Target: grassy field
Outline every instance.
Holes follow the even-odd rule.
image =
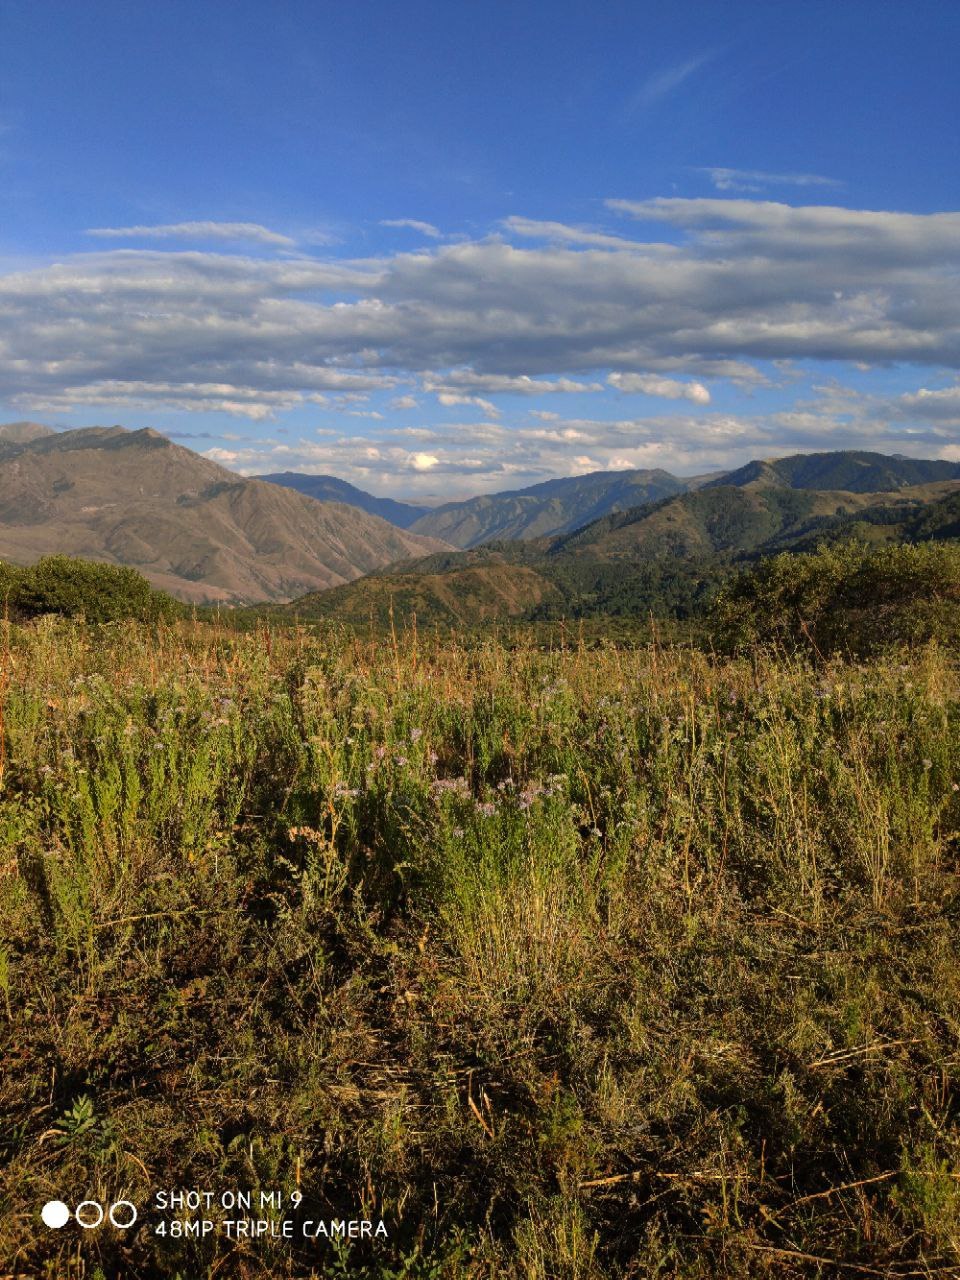
[[[960,1274],[960,878],[960,666],[937,647],[857,665],[776,656],[721,660],[693,650],[433,640],[408,633],[384,644],[282,628],[233,633],[208,623],[87,627],[44,618],[3,636],[0,834],[0,1275],[68,1280],[125,1277],[522,1277],[527,1280],[651,1277],[927,1276]],[[156,1192],[176,1188],[300,1192],[295,1220],[383,1219],[389,1238],[372,1242],[228,1238],[221,1220],[205,1239],[162,1234]],[[123,1199],[139,1206],[134,1229],[44,1228],[38,1210],[47,1200]]]

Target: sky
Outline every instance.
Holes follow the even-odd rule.
[[[30,419],[61,428],[96,425],[150,426],[242,474],[295,470],[337,475],[373,493],[435,502],[599,470],[658,467],[688,475],[787,453],[850,447],[960,460],[960,7],[950,0],[773,3],[532,0],[354,0],[163,0],[0,0],[0,421]]]

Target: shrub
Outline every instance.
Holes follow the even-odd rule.
[[[85,618],[89,622],[101,623],[130,619],[149,621],[172,618],[182,611],[182,606],[156,589],[136,570],[130,567],[91,562],[60,555],[42,558],[32,566],[20,569],[6,564],[0,565],[0,591],[14,615],[25,618],[51,614]]]
[[[719,648],[730,652],[765,644],[789,650],[811,647],[823,654],[841,652],[863,656],[893,645],[920,645],[933,640],[953,645],[960,636],[960,546],[939,543],[916,545],[892,545],[873,550],[860,544],[821,548],[813,554],[783,554],[761,561],[722,589],[712,614],[712,634]]]

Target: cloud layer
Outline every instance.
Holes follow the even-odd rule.
[[[108,239],[180,239],[196,241],[211,241],[252,242],[274,247],[292,248],[296,243],[294,239],[258,224],[237,222],[195,221],[170,224],[146,225],[89,229],[86,234],[93,237]]]
[[[257,224],[201,222],[95,230],[102,237],[247,241],[283,254],[255,256],[172,247],[127,249],[78,255],[59,263],[0,276],[0,401],[29,412],[68,412],[77,407],[171,408],[263,420],[335,397],[389,393],[406,412],[424,402],[481,412],[507,467],[531,475],[532,460],[509,443],[538,439],[539,469],[570,460],[584,457],[603,465],[657,455],[656,431],[678,459],[735,439],[750,448],[792,438],[800,420],[767,419],[761,428],[749,414],[671,417],[669,431],[656,416],[656,400],[686,401],[704,411],[724,384],[735,393],[770,382],[770,369],[810,361],[862,367],[911,365],[930,371],[913,384],[960,372],[960,213],[909,214],[749,199],[609,200],[613,228],[583,229],[556,222],[509,218],[497,235],[371,258],[350,259],[291,253],[292,240]],[[582,449],[573,437],[490,425],[498,415],[521,413],[541,396],[553,407],[568,396],[584,396],[607,404],[617,442],[599,443],[588,428]],[[932,384],[871,409],[875,438],[910,428],[956,430],[958,392]],[[449,438],[408,452],[436,460],[418,469],[435,476],[448,464]],[[468,445],[456,457],[489,469],[490,457],[472,448],[478,425],[461,428]],[[621,418],[623,394],[652,398],[628,407],[640,417]],[[833,421],[819,410],[820,440],[829,439]],[[400,447],[384,438],[381,458]],[[392,221],[431,234],[413,220]]]

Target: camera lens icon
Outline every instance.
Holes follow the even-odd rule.
[[[80,1227],[86,1230],[91,1230],[100,1226],[106,1218],[116,1229],[125,1230],[133,1226],[138,1217],[136,1206],[128,1200],[118,1200],[105,1208],[99,1201],[83,1200],[72,1213],[67,1203],[57,1200],[53,1200],[46,1203],[41,1210],[41,1219],[49,1229],[62,1229],[72,1216]]]
[[[59,1229],[66,1225],[71,1216],[70,1208],[63,1202],[58,1200],[53,1200],[46,1203],[41,1210],[41,1219],[48,1228]]]

